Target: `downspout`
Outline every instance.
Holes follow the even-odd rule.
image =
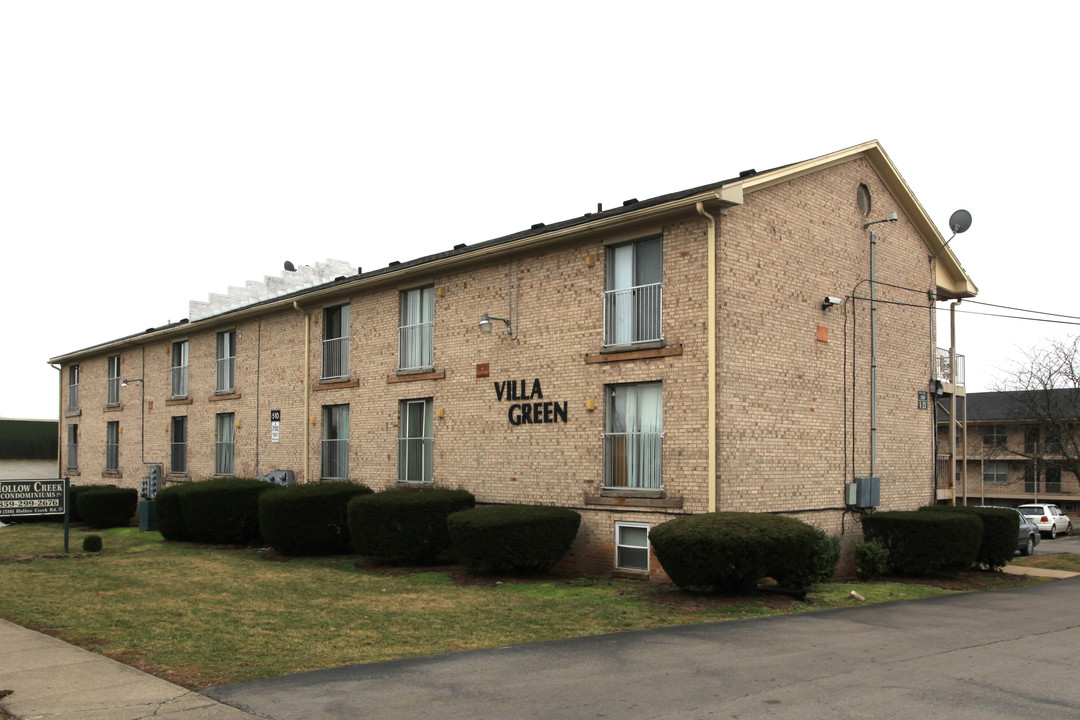
[[[63,435],[65,428],[64,424],[63,401],[63,366],[56,366],[51,364],[49,365],[58,371],[58,433],[57,437],[58,441],[57,458],[57,478],[62,478],[62,455],[64,448],[64,439]]]
[[[304,464],[303,477],[306,484],[309,480],[309,442],[310,426],[309,422],[310,408],[310,314],[301,308],[295,299],[292,304],[297,311],[303,313],[305,318],[304,367],[304,414],[303,421],[304,431],[303,446]]]
[[[949,382],[951,386],[949,415],[950,419],[949,439],[950,453],[950,475],[949,479],[952,490],[952,505],[956,505],[957,440],[956,435],[957,422],[956,387],[956,343],[955,320],[955,309],[963,300],[959,299],[950,304],[950,337],[949,360]],[[967,505],[966,466],[966,456],[965,459],[964,484],[963,493],[964,505]]]
[[[717,440],[716,343],[717,322],[716,311],[716,218],[705,211],[704,204],[700,201],[696,205],[697,212],[708,221],[707,241],[708,263],[707,302],[707,346],[708,426],[708,512],[715,512],[718,504],[717,489]]]

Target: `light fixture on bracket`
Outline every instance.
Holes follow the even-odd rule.
[[[136,379],[123,379],[121,383],[121,387],[127,387],[129,383],[139,382],[143,382],[143,378],[138,378]]]
[[[491,316],[486,312],[482,314],[479,324],[479,330],[483,333],[490,333],[492,328],[492,320],[498,320],[504,322],[506,326],[508,335],[513,335],[510,321],[508,319]]]

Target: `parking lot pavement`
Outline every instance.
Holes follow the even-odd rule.
[[[1075,533],[1069,536],[1059,536],[1056,540],[1051,540],[1047,538],[1042,538],[1039,544],[1036,546],[1034,556],[1064,553],[1073,553],[1080,554],[1080,533]]]
[[[1080,621],[1075,613],[1080,577],[1012,590],[959,594],[794,615],[680,626],[323,670],[204,690],[207,696],[274,720],[314,720],[346,718],[544,718],[766,718],[776,720],[883,718],[1014,720],[1018,717],[1062,717],[1080,707],[1080,685],[1074,680],[1074,656],[1080,644]]]

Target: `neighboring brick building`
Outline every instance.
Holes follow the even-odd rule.
[[[57,422],[52,420],[0,419],[0,479],[37,479],[57,477]]]
[[[299,481],[347,478],[380,489],[404,482],[468,489],[483,503],[536,503],[569,506],[583,513],[582,529],[566,566],[592,572],[625,571],[663,575],[643,543],[647,528],[677,515],[718,509],[790,513],[834,532],[858,536],[857,516],[845,504],[845,483],[869,472],[870,345],[869,278],[872,230],[877,231],[877,385],[876,474],[881,477],[881,508],[913,508],[934,498],[934,417],[925,399],[935,367],[934,302],[977,293],[949,248],[930,259],[944,241],[877,141],[815,159],[622,206],[338,280],[188,322],[169,325],[51,359],[62,366],[67,447],[78,447],[77,467],[64,448],[65,465],[81,478],[137,486],[147,463],[163,464],[170,482],[293,469]],[[866,227],[895,213],[899,221]],[[831,295],[841,304],[822,307]]]
[[[956,504],[1017,506],[1034,502],[1054,503],[1067,512],[1080,512],[1080,483],[1073,467],[1080,454],[1080,389],[1057,389],[1046,391],[975,392],[966,394],[966,418],[961,404],[957,414],[960,429],[955,483],[949,483],[948,414],[938,411],[938,480],[939,496],[950,501],[955,497]],[[964,480],[965,464],[966,468],[966,492]],[[964,433],[967,439],[965,452]]]

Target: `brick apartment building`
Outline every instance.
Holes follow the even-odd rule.
[[[957,504],[1017,506],[1025,503],[1052,502],[1070,514],[1080,511],[1080,485],[1073,465],[1080,454],[1080,389],[1054,389],[1034,392],[1017,391],[968,393],[958,412],[958,443],[954,482],[949,482],[951,466],[948,437],[949,420],[946,412],[938,412],[938,498]]]
[[[934,303],[978,292],[949,248],[935,255],[945,241],[879,144],[873,141],[818,158],[605,210],[436,254],[274,296],[240,299],[229,309],[193,303],[192,319],[51,358],[61,368],[62,464],[76,480],[138,486],[150,463],[162,464],[169,483],[229,475],[252,477],[280,468],[294,471],[298,482],[352,480],[379,489],[405,484],[466,488],[482,503],[532,503],[572,507],[584,520],[567,565],[577,570],[663,576],[647,545],[647,528],[681,514],[726,510],[789,513],[836,533],[858,536],[858,516],[846,503],[845,484],[870,472],[870,233],[876,238],[876,384],[875,475],[880,476],[880,507],[909,509],[933,500],[935,417],[926,399],[935,365]],[[897,221],[867,226],[896,212]]]

